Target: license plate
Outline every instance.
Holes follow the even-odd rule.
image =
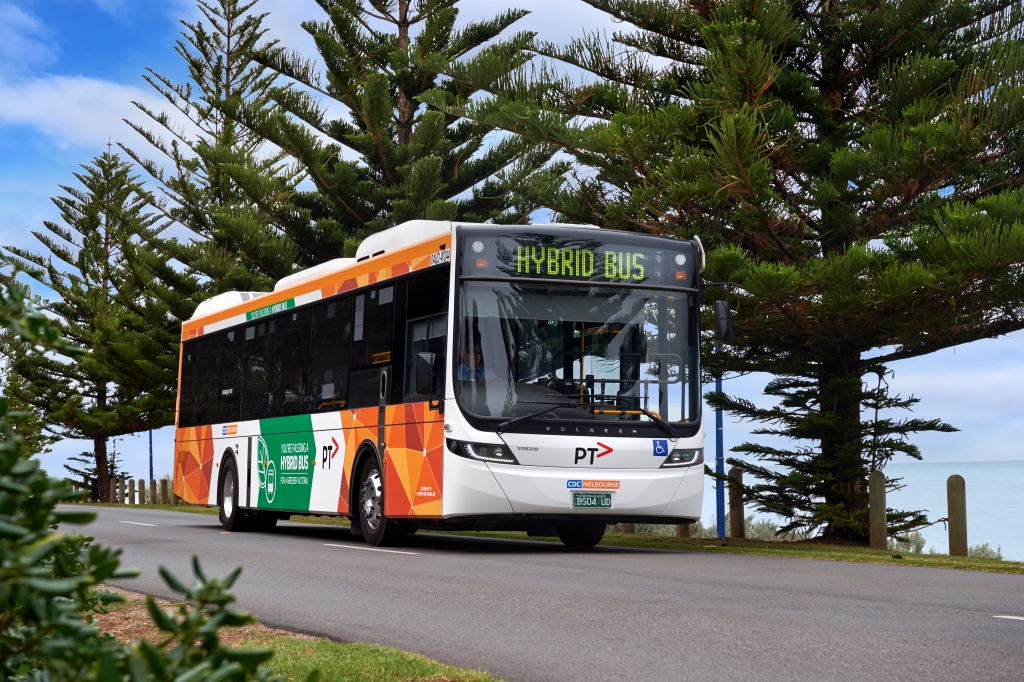
[[[610,509],[612,506],[612,497],[611,493],[603,493],[573,492],[573,507],[583,508]]]

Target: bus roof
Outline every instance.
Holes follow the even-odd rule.
[[[353,289],[389,279],[450,259],[452,243],[451,233],[456,226],[503,229],[509,226],[441,221],[413,220],[369,236],[360,245],[354,258],[338,258],[282,278],[276,285],[273,292],[226,292],[201,303],[191,318],[182,325],[182,341],[234,326]],[[531,227],[556,227],[600,229],[592,225],[546,224]]]

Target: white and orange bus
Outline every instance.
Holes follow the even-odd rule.
[[[232,292],[206,300],[183,326],[173,490],[188,503],[219,506],[221,522],[227,530],[267,530],[292,513],[349,516],[353,533],[372,545],[390,544],[416,529],[511,529],[558,537],[569,546],[594,546],[612,522],[686,524],[700,517],[703,491],[703,440],[699,359],[700,243],[572,225],[505,226],[414,220],[366,238],[354,259],[337,259],[282,279],[271,293]]]

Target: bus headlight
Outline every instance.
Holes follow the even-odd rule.
[[[675,449],[667,456],[661,468],[670,468],[696,466],[704,463],[703,448],[696,449]]]
[[[488,462],[508,464],[518,464],[517,460],[507,447],[503,445],[471,443],[457,441],[453,439],[447,439],[448,449],[454,454],[471,459]]]

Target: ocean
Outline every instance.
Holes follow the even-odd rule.
[[[1024,460],[998,462],[922,462],[891,464],[884,470],[889,478],[903,478],[904,489],[888,494],[887,507],[904,510],[925,510],[931,521],[947,516],[946,483],[949,476],[956,474],[963,476],[966,483],[968,543],[971,547],[987,542],[992,549],[1000,548],[1004,560],[1024,561]],[[920,531],[927,541],[924,551],[934,548],[941,553],[948,553],[948,529],[941,523]],[[706,476],[705,494],[702,520],[707,525],[715,514],[715,493],[712,480]]]

